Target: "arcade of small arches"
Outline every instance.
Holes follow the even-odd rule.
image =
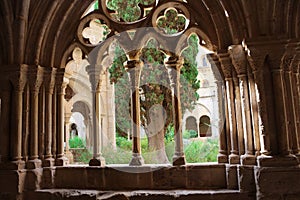
[[[118,6],[108,3],[111,1],[98,1],[98,8],[88,9],[95,3],[91,0],[83,1],[44,1],[45,5],[28,0],[20,2],[5,0],[0,3],[1,18],[0,23],[5,29],[0,34],[0,119],[0,172],[0,197],[11,199],[39,199],[43,189],[124,190],[195,189],[199,190],[232,189],[231,193],[222,199],[229,199],[236,195],[241,195],[239,199],[272,199],[276,196],[288,199],[299,197],[300,191],[289,184],[299,184],[300,176],[299,162],[300,152],[300,117],[299,18],[300,2],[291,0],[281,1],[271,1],[173,0],[142,1],[134,7],[136,15],[130,16],[123,14]],[[156,166],[146,166],[143,162],[140,137],[140,76],[143,67],[140,52],[150,39],[155,39],[159,44],[159,50],[165,54],[164,65],[168,73],[169,88],[172,92],[172,105],[174,130],[175,152],[171,165],[161,166],[162,170],[149,173],[134,173],[128,176],[105,165],[105,160],[100,151],[105,144],[114,143],[115,137],[114,94],[113,87],[110,83],[108,70],[112,63],[113,45],[117,42],[123,49],[126,54],[127,60],[124,64],[129,80],[130,91],[132,150],[132,160],[124,167],[141,172],[146,168],[155,168]],[[211,110],[201,103],[197,103],[194,110],[184,112],[181,107],[180,88],[180,73],[185,61],[182,53],[188,46],[188,39],[192,34],[196,34],[200,45],[211,51],[207,56],[214,82],[203,80],[203,90],[208,89],[214,84],[214,94],[207,95],[208,99],[214,98]],[[183,129],[195,130],[199,137],[214,135],[219,136],[219,153],[217,157],[218,163],[203,165],[187,165],[183,149]],[[79,113],[83,116],[88,140],[93,152],[93,157],[87,166],[69,166],[66,154],[69,148],[67,144],[72,113]],[[280,186],[281,190],[276,190],[268,183],[273,177],[275,185]],[[111,181],[110,176],[116,177],[117,181]],[[199,114],[201,109],[206,110],[204,114]],[[8,187],[2,180],[8,180]],[[117,165],[117,169],[125,168]],[[261,12],[255,9],[261,7]]]

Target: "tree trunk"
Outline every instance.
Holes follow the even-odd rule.
[[[148,140],[148,146],[151,153],[151,155],[150,159],[152,163],[157,164],[164,164],[169,163],[168,157],[167,157],[165,149],[165,145],[164,140],[165,130],[166,116],[165,111],[161,105],[157,104],[156,104],[149,109],[149,114],[150,122],[147,127],[146,132]]]

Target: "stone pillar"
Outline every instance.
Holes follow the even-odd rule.
[[[13,85],[12,106],[11,132],[11,136],[10,141],[12,166],[16,169],[21,169],[25,167],[25,164],[23,160],[22,162],[22,120],[23,98],[23,91],[27,80],[27,76],[28,66],[26,65],[19,65],[16,70],[10,79]]]
[[[56,69],[46,68],[45,71],[45,79],[44,77],[45,83],[45,154],[43,164],[44,167],[51,167],[54,165],[54,161],[52,153],[52,128],[53,122],[52,118],[53,114],[52,106],[52,102],[55,83]]]
[[[236,72],[234,71],[233,75],[233,79],[235,90],[235,107],[236,111],[237,127],[238,141],[239,151],[239,155],[243,155],[245,152],[245,145],[243,131],[243,124],[242,115],[241,102],[241,98],[239,84],[238,78]]]
[[[65,111],[64,127],[65,133],[65,155],[69,161],[69,163],[73,163],[73,155],[70,151],[69,141],[70,137],[70,119],[72,115],[72,113],[70,112]]]
[[[185,165],[185,158],[183,148],[182,126],[182,112],[181,108],[180,89],[180,71],[183,66],[183,59],[175,55],[171,55],[165,63],[166,68],[167,68],[170,81],[170,84],[172,92],[173,117],[174,129],[175,149],[175,153],[173,157],[173,165],[177,166],[180,165]]]
[[[294,146],[297,147],[293,149],[294,154],[300,159],[300,111],[299,113],[300,107],[300,92],[297,87],[300,83],[298,82],[297,81],[297,76],[299,76],[299,72],[300,48],[298,47],[297,51],[297,55],[295,59],[293,64],[291,65],[290,74],[289,73],[290,78],[291,92],[292,102],[293,100],[292,106],[292,110],[294,118],[295,142]]]
[[[144,164],[144,161],[141,154],[140,132],[140,101],[139,92],[140,78],[142,67],[142,62],[136,59],[132,59],[128,61],[127,62],[125,67],[128,74],[130,83],[131,105],[131,111],[132,123],[131,127],[132,135],[132,140],[133,144],[132,149],[132,159],[129,164],[129,165],[134,166],[139,166]]]
[[[270,81],[267,75],[268,69],[265,65],[266,54],[258,50],[258,49],[254,47],[249,49],[247,60],[248,60],[254,76],[255,87],[254,87],[256,95],[256,99],[258,112],[258,128],[260,139],[261,152],[262,156],[258,159],[268,158],[266,156],[271,155],[277,151],[277,143],[273,134],[275,130],[274,126],[275,126],[273,106],[273,96],[271,92],[267,87],[270,85]]]
[[[286,83],[286,88],[287,96],[292,98],[287,98],[287,103],[286,101],[288,112],[287,110],[288,115],[288,119],[287,119],[289,123],[287,127],[289,131],[289,142],[291,149],[292,153],[298,157],[299,159],[300,155],[299,137],[300,131],[300,127],[298,127],[297,122],[298,120],[299,122],[299,108],[300,110],[299,103],[299,95],[297,92],[296,80],[294,76],[294,72],[297,72],[298,63],[297,54],[298,43],[289,43],[286,47],[286,53],[285,57],[288,59],[283,59],[287,62],[283,63],[285,83]]]
[[[52,132],[52,141],[51,148],[52,155],[56,160],[57,144],[57,89],[56,87],[58,86],[55,86],[53,91],[52,100]],[[57,79],[55,76],[55,80]]]
[[[64,78],[64,69],[60,69],[57,73],[56,87],[57,89],[57,138],[57,148],[55,164],[57,166],[64,166],[68,164],[68,159],[65,157],[64,152],[64,133],[65,135],[64,126],[64,104],[65,98],[64,100],[65,91],[67,84],[68,84],[67,79]]]
[[[228,140],[230,140],[230,144],[228,141],[228,147],[230,148],[229,163],[232,164],[238,164],[239,162],[237,132],[235,109],[234,85],[233,82],[232,75],[233,67],[230,59],[229,54],[222,54],[224,55],[220,55],[220,60],[222,69],[225,79],[225,84],[226,96],[225,94],[227,105],[228,115],[227,119],[229,123],[229,129]]]
[[[29,160],[27,163],[27,168],[30,169],[40,168],[42,164],[40,158],[39,160],[38,149],[39,123],[39,94],[41,85],[43,81],[43,77],[44,71],[42,67],[38,66],[30,66],[29,69],[29,75],[30,97],[30,149]]]
[[[259,122],[258,111],[258,107],[256,99],[257,99],[256,95],[254,77],[251,69],[248,65],[248,81],[250,100],[252,125],[253,130],[254,144],[255,156],[259,156],[260,154],[261,148],[259,130]]]
[[[283,65],[287,64],[286,62],[290,62],[290,58],[286,57],[285,56],[284,60],[285,63],[282,65],[281,60],[281,56],[283,56],[279,54],[274,56],[271,61],[272,61],[271,70],[273,84],[274,90],[273,88],[274,93],[275,107],[276,113],[275,118],[276,116],[277,139],[279,146],[279,154],[282,156],[289,156],[291,152],[289,141],[289,130],[288,126],[289,122],[288,115],[289,115],[287,107],[287,99],[286,82],[284,81],[284,77]]]
[[[226,107],[226,113],[225,110],[226,100],[225,96],[224,87],[224,74],[220,72],[222,72],[222,68],[217,55],[213,54],[209,54],[208,59],[211,65],[212,71],[214,76],[216,80],[217,88],[218,104],[219,112],[218,114],[219,118],[218,122],[219,130],[219,152],[217,158],[218,156],[218,163],[228,163],[228,155],[226,137],[226,133],[227,127],[229,131],[229,125],[228,120],[225,119],[225,114],[227,117],[228,113],[227,106]],[[226,126],[225,124],[226,121]]]
[[[100,103],[98,95],[96,94],[100,79],[100,68],[95,65],[91,65],[86,67],[86,71],[88,72],[91,85],[92,95],[92,110],[93,140],[93,158],[90,160],[89,165],[92,166],[104,166],[105,164],[105,159],[102,157],[101,152],[101,145],[100,136],[99,129],[100,131],[99,122],[99,115]],[[98,112],[98,117],[97,115]]]
[[[28,160],[28,147],[29,143],[30,121],[30,91],[29,86],[30,85],[26,84],[23,94],[23,111],[22,122],[23,120],[22,127],[23,132],[22,151],[23,151],[22,153],[23,159],[26,163]]]
[[[253,139],[252,124],[250,106],[250,101],[248,85],[247,70],[247,66],[246,57],[244,49],[241,45],[232,45],[230,48],[230,53],[235,70],[236,70],[239,81],[239,85],[241,98],[242,118],[243,124],[243,129],[245,144],[245,154],[241,156],[241,161],[243,165],[255,165],[256,163],[256,159],[254,155],[254,144]]]

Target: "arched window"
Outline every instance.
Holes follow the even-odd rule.
[[[186,130],[193,130],[197,132],[198,132],[197,127],[197,122],[195,117],[191,116],[189,116],[186,120],[186,128],[185,126]]]
[[[212,135],[211,126],[210,117],[209,117],[205,115],[203,116],[201,116],[200,119],[199,129],[200,133],[200,137],[211,137]]]

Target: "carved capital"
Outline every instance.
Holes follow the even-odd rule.
[[[45,86],[46,92],[49,94],[53,94],[54,89],[55,85],[56,74],[57,70],[56,68],[45,68],[44,74]]]
[[[183,66],[184,61],[183,58],[175,55],[173,55],[169,57],[168,60],[165,61],[165,67],[167,68],[170,81],[171,86],[178,85],[179,83],[180,75],[180,71]]]
[[[23,92],[25,86],[28,80],[28,65],[19,65],[15,71],[11,74],[9,79],[13,86],[15,91],[19,92]]]
[[[125,63],[125,68],[128,74],[132,90],[133,89],[138,89],[140,84],[140,78],[142,67],[142,62],[138,60],[130,60]]]
[[[58,70],[57,68],[56,75],[55,84],[57,89],[57,93],[63,95],[65,94],[65,90],[68,83],[68,79],[64,77],[64,75],[65,69],[61,68],[59,68]]]
[[[221,64],[221,68],[224,75],[225,79],[232,78],[232,74],[233,66],[231,60],[231,59],[228,53],[224,53],[226,54],[218,54],[219,59]]]
[[[99,82],[100,78],[100,68],[102,67],[98,67],[95,65],[88,65],[86,68],[86,70],[89,76],[89,79],[91,84],[91,88],[93,92],[96,92]]]
[[[43,67],[39,66],[29,66],[28,71],[29,83],[30,89],[34,94],[38,94],[41,86],[43,82],[44,75],[44,71]]]
[[[247,65],[245,51],[242,45],[233,45],[229,47],[229,50],[230,56],[232,60],[233,65],[238,75],[243,75],[247,73]]]

